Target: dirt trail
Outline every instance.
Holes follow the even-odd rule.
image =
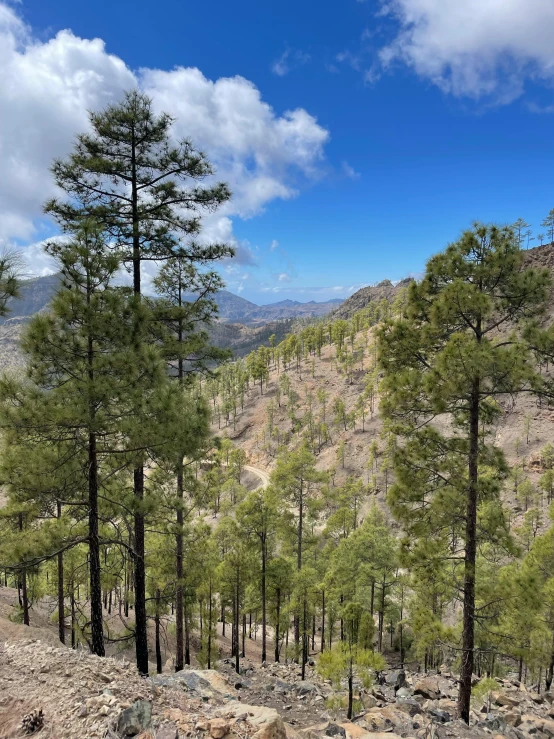
[[[269,474],[265,471],[259,468],[248,465],[244,465],[244,470],[252,473],[258,476],[261,480],[261,484],[259,487],[265,489],[269,486],[270,482],[270,478]]]

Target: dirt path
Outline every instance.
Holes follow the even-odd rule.
[[[261,484],[259,487],[265,489],[269,486],[270,482],[270,477],[268,473],[261,469],[250,465],[245,465],[244,470],[252,473],[258,476],[261,480]]]

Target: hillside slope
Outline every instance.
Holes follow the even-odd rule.
[[[325,419],[331,437],[317,448],[318,469],[334,469],[334,481],[337,486],[343,484],[349,476],[362,477],[370,489],[370,500],[375,499],[384,510],[389,477],[386,461],[386,440],[383,436],[383,424],[378,412],[378,398],[376,394],[373,412],[369,411],[364,421],[358,416],[353,424],[345,424],[334,414],[333,407],[336,402],[344,402],[347,414],[356,414],[360,397],[369,383],[377,392],[378,378],[373,367],[375,352],[373,333],[371,329],[356,336],[358,346],[366,344],[363,362],[359,361],[349,379],[343,372],[336,356],[336,347],[327,345],[322,349],[321,358],[309,357],[301,361],[298,370],[294,362],[286,372],[290,381],[291,393],[289,398],[278,388],[284,369],[272,366],[262,395],[259,386],[250,389],[243,410],[233,423],[215,431],[228,436],[247,453],[256,465],[269,470],[274,466],[278,447],[283,443],[291,449],[296,448],[309,433],[310,418],[316,425]],[[502,399],[503,414],[495,430],[495,443],[503,449],[510,465],[522,464],[528,477],[536,487],[543,470],[540,459],[540,451],[547,443],[554,444],[554,409],[539,402],[535,396],[522,394],[515,399],[507,398]],[[355,306],[367,300],[393,299],[399,288],[408,284],[407,279],[395,287],[389,281],[374,288],[367,288],[347,301],[332,315],[332,319],[348,317]],[[529,250],[525,255],[526,266],[548,267],[554,276],[554,244]],[[515,527],[519,525],[525,514],[508,488],[505,494],[506,501],[512,509]],[[554,294],[552,294],[547,309],[547,320],[554,318]],[[378,456],[371,462],[371,446],[378,445]],[[323,404],[317,397],[323,390],[326,396]],[[291,420],[291,396],[295,419]],[[543,525],[547,523],[546,509],[544,509]]]

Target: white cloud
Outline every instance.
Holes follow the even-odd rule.
[[[526,80],[531,79],[552,83],[554,79],[554,3],[550,0],[389,0],[383,2],[381,13],[392,17],[399,25],[398,33],[392,42],[380,51],[381,62],[386,69],[396,62],[405,63],[419,75],[430,80],[444,91],[454,95],[476,98],[491,97],[497,102],[509,102],[522,94]]]
[[[270,285],[262,285],[258,288],[260,292],[266,293],[283,294],[296,294],[308,296],[326,296],[327,299],[343,297],[350,295],[363,287],[367,287],[367,283],[362,283],[348,286],[343,285],[306,287],[302,286],[298,287],[292,286]]]
[[[151,95],[156,109],[167,111],[176,118],[175,136],[188,137],[211,158],[217,168],[217,178],[229,182],[234,199],[217,213],[204,220],[204,238],[230,241],[237,249],[237,261],[243,264],[255,264],[249,246],[233,238],[232,221],[234,217],[247,218],[257,215],[273,200],[296,197],[303,178],[317,176],[329,134],[308,112],[300,108],[279,114],[265,101],[253,83],[239,76],[210,81],[197,68],[177,68],[170,71],[146,69],[133,73],[120,58],[107,53],[103,41],[82,39],[65,30],[45,42],[36,39],[14,10],[0,0],[0,168],[0,239],[30,242],[49,229],[41,214],[42,203],[55,192],[49,168],[54,157],[66,155],[70,151],[75,135],[88,127],[87,110],[100,108],[120,98],[122,91],[138,85]]]
[[[296,50],[286,49],[278,59],[274,61],[271,68],[273,73],[279,76],[285,76],[293,69],[306,63],[311,59],[310,55],[300,50]]]
[[[347,161],[343,161],[341,165],[344,176],[350,179],[359,179],[362,175],[354,169]]]
[[[278,281],[281,282],[290,282],[291,280],[291,275],[285,272],[286,273],[280,273],[278,276]]]
[[[361,60],[359,56],[354,54],[350,50],[346,50],[337,54],[335,58],[340,63],[344,63],[351,67],[356,71],[360,71]]]
[[[270,251],[274,251],[279,247],[279,243],[277,240],[273,240],[271,243],[270,247]]]

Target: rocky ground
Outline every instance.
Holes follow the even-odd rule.
[[[313,665],[308,669],[307,680],[301,681],[298,666],[269,664],[256,667],[245,660],[240,676],[234,672],[230,661],[222,660],[217,671],[187,669],[178,673],[166,672],[144,680],[127,660],[95,657],[83,651],[74,651],[32,638],[7,642],[0,646],[0,739],[9,739],[31,735],[41,739],[139,737],[143,739],[224,739],[323,739],[328,736],[343,739],[445,739],[449,737],[464,739],[487,737],[514,739],[554,737],[554,693],[535,694],[514,680],[499,681],[499,688],[474,706],[470,728],[455,718],[457,684],[453,674],[424,675],[387,671],[371,689],[356,688],[360,699],[358,713],[348,722],[342,709],[331,709],[337,694],[331,685],[319,679]]]

